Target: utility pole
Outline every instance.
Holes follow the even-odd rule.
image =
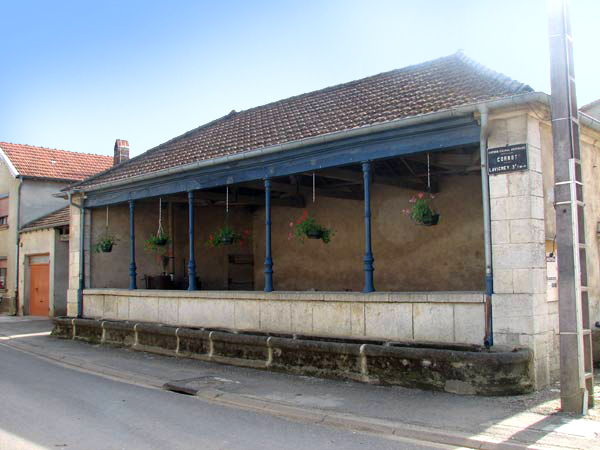
[[[578,115],[576,96],[570,18],[570,0],[548,0],[549,37],[551,70],[551,101],[554,156],[556,231],[558,270],[559,303],[560,365],[561,403],[562,411],[583,414],[593,405],[593,378],[591,336],[587,282],[584,210]]]

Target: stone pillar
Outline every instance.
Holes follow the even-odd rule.
[[[494,285],[493,310],[494,343],[499,345],[526,346],[534,352],[533,377],[536,387],[540,388],[550,383],[549,366],[549,355],[552,350],[553,335],[549,321],[546,294],[546,277],[544,199],[541,156],[540,122],[524,110],[509,115],[490,117],[488,148],[502,147],[507,145],[527,143],[528,152],[528,170],[489,176],[492,231],[492,246]]]
[[[69,272],[67,298],[67,315],[71,317],[76,317],[78,313],[78,293],[80,288],[79,283],[79,278],[81,261],[80,256],[81,239],[80,230],[81,210],[76,206],[70,205],[70,212],[69,243]],[[84,223],[84,287],[89,287],[90,283],[90,275],[89,271],[90,265],[91,231],[91,215],[88,209]],[[82,195],[73,195],[72,202],[77,205],[82,205]]]

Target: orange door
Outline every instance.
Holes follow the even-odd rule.
[[[49,316],[49,264],[34,264],[30,265],[30,315],[45,316]]]

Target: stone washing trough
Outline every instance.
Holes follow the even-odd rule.
[[[92,343],[118,346],[167,355],[303,375],[352,380],[370,383],[404,386],[462,394],[476,394],[489,396],[523,394],[533,391],[530,368],[532,361],[531,352],[525,348],[495,348],[488,350],[481,346],[452,344],[410,343],[365,339],[358,339],[228,330],[224,329],[177,327],[153,323],[64,318],[55,318],[52,335],[61,338],[81,340]]]

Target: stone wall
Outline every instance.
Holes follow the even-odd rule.
[[[82,212],[76,205],[80,205],[82,199],[81,195],[76,195],[72,197],[72,204],[70,207],[70,223],[69,246],[69,253],[68,257],[69,265],[69,272],[67,298],[67,315],[73,317],[77,317],[77,304],[79,283],[80,263],[80,250],[81,246],[80,237],[80,228]],[[90,249],[91,241],[90,237],[91,233],[90,219],[91,215],[87,210],[84,225],[84,264],[86,269],[84,272],[84,286],[90,286]]]
[[[585,209],[585,230],[589,304],[590,302],[590,315],[592,326],[596,321],[600,321],[600,251],[599,247],[600,225],[600,133],[584,128],[581,134],[581,146],[583,177]]]
[[[219,363],[315,377],[338,378],[374,384],[399,385],[404,387],[439,390],[457,394],[502,395],[515,395],[529,393],[533,388],[530,375],[531,350],[495,347],[486,351],[483,346],[433,343],[413,346],[400,342],[362,338],[333,338],[325,336],[282,333],[244,332],[210,328],[172,326],[154,323],[127,321],[58,318],[54,320],[53,336],[92,343],[126,347],[136,350]],[[188,384],[189,379],[166,383],[162,388],[194,396],[199,390]]]
[[[540,122],[537,116],[522,111],[490,115],[488,148],[502,147],[508,145],[526,143],[528,148],[529,166],[528,170],[490,176],[490,185],[494,279],[493,318],[495,343],[526,346],[534,350],[534,372],[536,387],[542,387],[550,382],[552,365],[550,358],[554,348],[554,333],[549,318],[549,309],[546,294],[546,281],[544,182],[542,172],[542,142],[540,134]]]
[[[582,179],[584,187],[586,256],[587,262],[589,307],[592,329],[595,322],[600,320],[600,257],[598,225],[600,221],[600,180],[598,169],[600,165],[600,133],[583,126],[580,132],[580,143],[582,162]],[[556,235],[556,221],[554,203],[554,167],[552,130],[549,122],[543,120],[540,124],[543,157],[542,158],[543,165],[545,200],[545,221],[546,251],[556,253],[554,242]],[[548,302],[549,321],[554,333],[554,342],[553,347],[556,351],[551,354],[551,369],[554,374],[554,378],[558,378],[559,360],[559,310],[558,297],[548,295]]]
[[[89,318],[153,322],[182,326],[203,327],[216,327],[239,330],[326,335],[330,336],[382,338],[406,341],[482,344],[484,336],[483,294],[479,292],[455,292],[371,293],[274,292],[270,293],[233,291],[229,292],[201,291],[102,290],[89,289],[84,292],[84,317]]]

